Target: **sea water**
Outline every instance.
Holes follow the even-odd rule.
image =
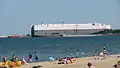
[[[28,59],[28,56],[30,52],[33,56],[33,60],[34,58],[34,52],[37,52],[39,56],[40,61],[45,61],[49,60],[48,58],[49,56],[58,57],[62,57],[70,55],[75,56],[76,56],[76,50],[79,49],[78,55],[80,56],[78,57],[81,57],[81,53],[84,52],[84,55],[87,56],[92,56],[93,54],[94,49],[98,49],[102,51],[104,46],[105,48],[106,46],[106,50],[107,49],[109,54],[119,54],[120,52],[120,36],[96,36],[92,37],[51,37],[49,38],[45,37],[47,38],[43,37],[45,38],[40,37],[32,38],[0,38],[0,54],[1,58],[3,56],[8,56],[9,59],[11,57],[13,53],[17,56],[19,57],[17,58],[24,57],[26,58],[24,59]]]

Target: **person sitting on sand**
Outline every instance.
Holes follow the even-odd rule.
[[[21,57],[21,64],[28,64],[24,58],[25,57]]]
[[[75,58],[73,57],[71,57],[71,60],[75,61]]]
[[[114,68],[120,68],[120,61],[118,61],[117,64],[114,65]]]
[[[59,58],[58,63],[59,64],[64,64],[63,59],[64,58]]]
[[[64,64],[69,64],[67,62],[67,58],[65,56],[63,59]]]
[[[95,68],[95,66],[92,66],[94,65],[90,62],[87,63],[89,64],[87,64],[89,68]]]
[[[67,62],[68,64],[71,63],[71,58],[69,57],[67,57]]]

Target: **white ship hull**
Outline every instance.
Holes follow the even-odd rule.
[[[45,25],[41,24],[42,25],[33,25],[31,29],[31,35],[34,36],[63,36],[61,37],[66,36],[78,36],[87,35],[85,36],[90,35],[93,33],[94,33],[108,29],[111,29],[111,27],[112,26],[108,25],[103,24],[105,25],[102,24],[46,24],[48,25],[44,24]]]

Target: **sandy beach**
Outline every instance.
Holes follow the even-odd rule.
[[[88,68],[87,64],[88,62],[92,62],[96,68],[114,68],[113,65],[117,63],[118,60],[120,60],[120,58],[118,58],[116,57],[120,55],[111,55],[106,58],[107,59],[101,60],[95,60],[94,57],[90,57],[80,58],[76,58],[76,62],[75,60],[73,64],[57,64],[57,62],[48,62],[50,61],[43,62],[33,63],[26,65],[24,65],[18,68],[32,68],[34,66],[38,66],[36,65],[43,66],[39,68]]]

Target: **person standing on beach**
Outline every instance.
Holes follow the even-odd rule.
[[[84,52],[81,53],[82,57],[84,57]]]
[[[94,56],[98,56],[97,55],[98,50],[96,48],[94,51]]]
[[[105,55],[108,55],[106,48],[104,46],[103,51],[104,56]]]
[[[98,51],[96,48],[94,52],[95,60],[97,59]]]
[[[16,57],[14,53],[13,53],[11,61],[15,62],[16,61]]]
[[[76,58],[80,57],[79,56],[78,53],[79,55],[78,51],[79,53],[79,49],[77,49],[76,52]]]
[[[105,60],[108,55],[108,53],[104,45],[103,52],[103,56]]]
[[[35,59],[38,63],[39,60],[37,52],[35,52]]]
[[[28,59],[31,64],[32,61],[32,55],[33,54],[29,53]]]

